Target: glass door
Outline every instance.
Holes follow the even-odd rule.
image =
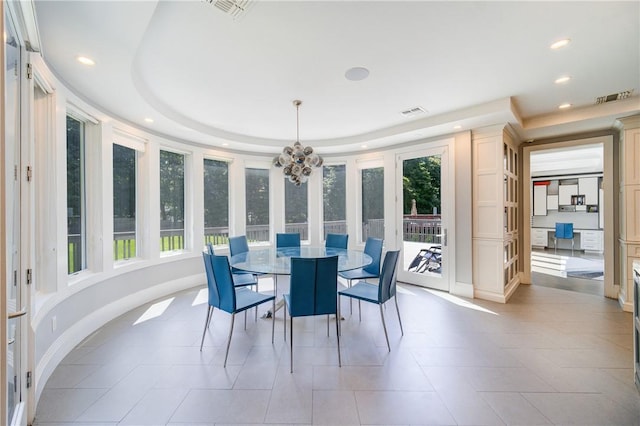
[[[449,251],[448,231],[449,225],[449,199],[452,195],[453,188],[449,188],[447,177],[448,150],[445,146],[401,154],[397,156],[398,208],[398,244],[401,249],[401,257],[399,261],[398,279],[401,281],[445,291],[449,291],[449,276],[450,264],[448,255]]]

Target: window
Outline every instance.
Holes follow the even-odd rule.
[[[323,166],[323,212],[324,238],[329,233],[347,234],[346,211],[346,165]]]
[[[383,167],[378,167],[374,168],[361,169],[362,211],[362,240],[366,241],[367,237],[384,238],[384,171]]]
[[[185,156],[182,154],[160,150],[160,211],[161,219],[160,230],[161,252],[185,249],[184,236],[185,188],[184,184],[185,164]]]
[[[114,244],[114,261],[136,257],[136,181],[137,159],[136,150],[120,145],[113,143],[113,214]]]
[[[290,233],[299,233],[302,241],[309,240],[308,231],[308,199],[307,195],[308,191],[308,184],[305,182],[298,186],[285,177],[285,232]]]
[[[245,168],[246,200],[246,235],[249,242],[269,242],[269,225],[270,221],[269,212],[269,169]]]
[[[204,234],[205,244],[211,243],[215,245],[228,243],[229,209],[229,167],[227,162],[209,159],[204,159]]]
[[[84,155],[84,123],[67,115],[67,196],[68,266],[68,273],[73,274],[86,268],[86,213]]]

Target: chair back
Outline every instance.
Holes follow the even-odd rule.
[[[232,274],[229,266],[229,262],[227,256],[218,256],[203,252],[203,256],[207,280],[209,305],[220,309],[230,313],[234,312],[236,308],[236,297]]]
[[[556,223],[555,236],[557,238],[568,239],[572,239],[573,237],[573,223]]]
[[[301,239],[299,233],[276,233],[276,248],[295,247],[301,247]]]
[[[329,247],[343,249],[347,249],[348,245],[348,234],[336,234],[330,233],[326,235],[326,240],[325,247]]]
[[[247,239],[245,235],[230,237],[229,240],[229,244],[230,256],[235,256],[233,255],[244,253],[249,251]]]
[[[394,251],[388,251],[385,256],[380,277],[378,289],[378,299],[379,303],[384,303],[396,294],[397,266],[399,255],[399,250]]]
[[[373,258],[372,263],[368,265],[363,268],[364,271],[379,277],[380,271],[380,265],[382,253],[383,244],[383,240],[378,238],[368,237],[365,244],[364,252]]]
[[[324,258],[291,258],[290,295],[290,313],[292,317],[331,314],[337,314],[337,287],[338,255]]]

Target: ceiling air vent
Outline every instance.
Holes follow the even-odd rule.
[[[632,90],[629,90],[625,91],[596,98],[596,104],[600,104],[614,101],[626,99],[626,98],[630,97],[633,92],[633,88]]]
[[[247,10],[254,0],[202,0],[214,6],[218,9],[227,14],[231,16],[234,20],[239,18],[246,13]]]
[[[405,117],[415,117],[419,115],[425,114],[427,112],[421,107],[415,107],[401,112],[401,114]]]

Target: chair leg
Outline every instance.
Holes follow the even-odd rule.
[[[350,310],[350,314],[351,316],[353,312],[351,311],[353,310],[352,307],[352,298],[349,298]],[[351,288],[352,286],[352,280],[348,280],[348,287]]]
[[[359,318],[360,323],[361,321],[361,302],[362,301],[358,300],[358,304]]]
[[[294,317],[290,316],[290,373],[294,372],[293,371],[293,318]],[[285,321],[286,323],[286,318]]]
[[[209,305],[208,305],[206,318],[200,347],[200,351],[202,351],[204,339],[205,337],[206,331],[209,326],[210,321],[212,316],[213,308],[213,306]]]
[[[389,341],[388,336],[385,319],[384,320],[384,315],[383,311],[382,304],[379,304],[380,312],[383,325],[384,333],[385,331],[385,336],[388,348],[389,353],[390,351],[390,345]]]
[[[231,324],[229,334],[226,351],[225,358],[223,365],[225,369],[229,352],[230,344],[234,327],[235,313],[233,313],[232,316],[231,320]]]
[[[283,306],[283,323],[284,337],[284,341],[286,341],[286,332],[287,328],[286,324],[287,312],[286,302]]]
[[[394,295],[395,307],[396,305],[397,314],[401,330],[401,334],[404,335],[403,330],[403,328],[400,315],[397,299],[397,294],[395,297]]]
[[[256,292],[259,292],[259,279],[257,275],[253,275],[256,281],[255,289],[256,287]],[[257,322],[258,314],[258,304],[255,308],[255,317],[254,322]]]
[[[336,322],[338,325],[338,332],[340,335],[341,331],[341,312],[340,305],[341,299],[340,295],[338,295],[337,312],[336,318]]]
[[[340,321],[338,315],[336,318],[336,327],[337,343],[338,353],[339,367],[341,367],[341,359],[340,340]]]
[[[247,314],[247,310],[245,310],[244,313],[244,330],[246,331]]]
[[[274,343],[274,339],[275,321],[275,317],[276,316],[272,315],[272,344]],[[274,297],[273,302],[272,308],[275,312],[275,299]],[[257,311],[257,306],[256,308],[256,313]]]
[[[327,321],[326,320],[327,326],[327,337],[329,337],[329,330],[330,326],[329,325],[330,317],[327,313],[326,317]]]

